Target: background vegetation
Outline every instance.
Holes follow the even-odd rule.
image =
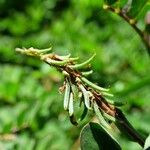
[[[91,81],[96,82],[100,85],[106,87],[110,87],[118,100],[127,101],[127,105],[122,108],[134,127],[140,131],[144,135],[150,134],[150,120],[149,116],[150,112],[150,94],[149,90],[150,86],[150,59],[141,40],[135,31],[124,21],[116,15],[102,9],[100,0],[96,0],[92,1],[88,0],[23,0],[21,2],[18,0],[1,0],[0,3],[0,89],[0,149],[9,150],[16,149],[30,150],[34,149],[39,150],[43,150],[47,149],[54,150],[76,150],[79,146],[78,139],[81,128],[91,117],[92,114],[89,114],[89,118],[78,127],[74,127],[70,122],[66,113],[63,109],[63,95],[58,94],[58,89],[62,84],[63,78],[56,70],[37,60],[16,54],[14,49],[17,47],[29,47],[46,48],[52,45],[54,52],[64,55],[70,53],[74,56],[80,56],[81,60],[84,60],[96,52],[96,57],[92,64],[94,74],[89,77]],[[137,144],[128,141],[116,131],[116,136],[119,140],[124,150],[141,149]],[[144,27],[141,21],[140,26]]]

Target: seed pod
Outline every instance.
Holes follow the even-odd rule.
[[[79,84],[79,87],[82,92],[83,96],[84,96],[84,100],[85,104],[88,109],[91,109],[90,105],[89,94],[86,90],[82,84]]]
[[[126,104],[126,102],[116,101],[108,99],[105,99],[109,104],[114,105],[117,107],[120,107]]]
[[[62,59],[60,60],[65,60],[69,58],[71,55],[72,54],[69,54],[65,56],[58,56],[57,54],[57,58]]]
[[[57,61],[49,58],[45,58],[45,60],[44,61],[51,65],[59,66],[63,66],[67,64],[68,61],[67,60],[61,61]]]
[[[79,57],[76,57],[72,58],[68,58],[68,61],[75,61],[79,59]]]
[[[75,61],[79,59],[79,57],[70,58],[70,54],[65,56],[60,56],[56,55],[55,57],[61,60],[67,60],[68,62],[73,61]]]
[[[96,54],[92,54],[94,55],[91,57],[86,61],[80,64],[73,65],[69,65],[70,68],[75,69],[81,69],[90,63],[90,61],[92,61]]]
[[[108,97],[113,97],[114,95],[106,92],[102,92],[102,95]]]
[[[109,91],[109,89],[103,88],[98,86],[90,81],[83,77],[81,77],[81,80],[91,87],[101,92],[104,91]]]
[[[71,91],[69,102],[69,116],[72,116],[74,112],[73,103],[73,93]]]
[[[69,106],[70,92],[70,84],[68,80],[66,78],[66,85],[64,99],[64,110],[67,110]]]
[[[87,76],[93,73],[93,70],[89,70],[91,71],[81,72],[81,73],[83,76]]]
[[[94,110],[102,126],[108,129],[111,129],[110,125],[109,125],[102,115],[100,110],[99,109],[97,104],[96,103],[95,101],[94,104]]]

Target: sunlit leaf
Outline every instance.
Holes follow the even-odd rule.
[[[117,142],[111,137],[111,135],[107,134],[109,133],[105,131],[99,124],[95,123],[91,123],[93,122],[90,123],[84,127],[81,133],[80,141],[81,145],[81,150],[108,150],[112,149],[117,150],[121,150],[121,148]]]

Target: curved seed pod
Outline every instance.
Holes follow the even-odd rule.
[[[70,84],[68,80],[66,78],[66,85],[64,99],[64,110],[67,110],[69,106],[70,92]]]
[[[69,102],[69,116],[72,116],[74,112],[73,103],[73,93],[71,91]]]
[[[85,104],[88,109],[91,109],[90,105],[89,94],[86,90],[83,85],[80,84],[78,85],[83,94]]]
[[[94,103],[94,110],[102,126],[108,129],[111,129],[111,127],[106,121],[102,115],[95,101]]]
[[[80,58],[78,57],[70,58],[70,54],[66,56],[60,56],[56,55],[56,59],[57,58],[61,60],[67,60],[68,62],[78,60]]]
[[[44,61],[51,65],[62,66],[66,65],[68,61],[66,60],[62,61],[58,61],[48,58],[47,57]]]
[[[89,70],[91,71],[81,72],[81,73],[83,76],[87,76],[93,73],[93,70]]]
[[[126,102],[116,101],[111,100],[109,99],[105,99],[107,103],[108,102],[110,104],[117,106],[115,107],[120,107],[126,104]]]
[[[46,53],[52,50],[52,47],[45,49],[33,49],[39,51],[39,53],[43,53],[41,54]],[[29,49],[30,51],[30,48]]]
[[[92,54],[94,55],[91,57],[86,61],[80,64],[73,65],[69,65],[70,68],[75,69],[81,69],[90,63],[90,61],[92,61],[96,54]]]
[[[105,96],[109,97],[113,97],[114,95],[106,92],[102,92],[102,95]]]
[[[101,92],[104,91],[109,91],[109,89],[103,88],[98,86],[90,81],[83,77],[81,77],[81,80],[91,87]]]
[[[79,59],[79,57],[76,57],[72,58],[68,58],[68,61],[75,61]]]
[[[71,55],[72,54],[69,54],[65,56],[59,56],[57,55],[58,58],[62,60],[68,59]]]

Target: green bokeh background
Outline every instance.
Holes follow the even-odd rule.
[[[116,15],[102,9],[102,1],[100,0],[35,0],[0,0],[0,149],[5,150],[75,150],[79,148],[79,144],[78,139],[81,128],[91,118],[90,116],[78,127],[73,126],[70,122],[67,114],[63,109],[63,95],[59,94],[58,89],[63,84],[63,76],[54,69],[43,63],[35,59],[20,55],[15,52],[15,47],[27,47],[46,48],[52,46],[55,53],[64,55],[70,53],[74,56],[79,56],[83,62],[95,52],[97,54],[92,64],[93,74],[89,76],[90,80],[97,83],[102,86],[106,87],[110,87],[112,92],[117,100],[123,101],[127,101],[127,105],[122,108],[132,124],[141,133],[146,136],[150,133],[150,78],[150,60],[143,44],[135,31],[124,21]],[[132,150],[130,149],[140,150],[140,147],[135,143],[129,141],[116,131],[118,140],[124,150]],[[142,28],[144,20],[141,20],[140,25]]]

